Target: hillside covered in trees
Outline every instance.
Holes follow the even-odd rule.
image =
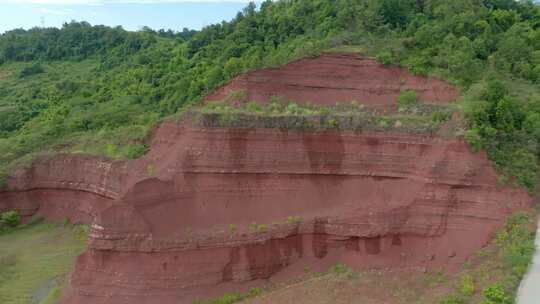
[[[137,32],[128,32],[119,27],[93,26],[84,22],[69,22],[61,28],[39,28],[9,31],[0,36],[0,173],[3,179],[14,169],[27,163],[33,154],[51,151],[83,152],[115,158],[136,158],[145,153],[148,133],[157,122],[181,111],[238,74],[258,68],[281,65],[294,59],[333,49],[353,50],[375,57],[385,64],[401,65],[416,75],[436,75],[453,82],[462,89],[463,95],[459,104],[467,123],[465,137],[475,149],[485,149],[505,175],[534,191],[540,168],[540,6],[533,1],[493,0],[406,0],[294,0],[290,1],[265,1],[258,7],[251,3],[232,20],[209,26],[199,31],[156,31],[146,28]]]

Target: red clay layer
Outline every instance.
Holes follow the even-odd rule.
[[[338,262],[344,262],[357,269],[418,267],[456,269],[472,254],[486,243],[511,212],[528,207],[530,200],[525,191],[498,186],[496,175],[484,153],[473,154],[462,140],[398,133],[331,131],[301,131],[270,129],[197,129],[187,123],[165,122],[157,129],[150,152],[142,159],[126,162],[113,162],[85,156],[63,155],[37,161],[31,170],[20,172],[10,180],[10,191],[0,192],[0,210],[15,208],[23,211],[26,216],[36,214],[58,219],[69,217],[92,225],[88,249],[77,261],[62,303],[101,304],[188,303],[197,298],[217,296],[226,291],[233,291],[293,277],[303,272],[305,267],[318,271]]]
[[[131,162],[109,164],[100,160],[66,155],[38,163],[30,173],[19,177],[13,186],[25,191],[3,193],[0,200],[4,206],[23,206],[29,215],[32,208],[39,214],[54,218],[70,217],[86,222],[95,215],[88,250],[78,259],[65,303],[187,303],[194,298],[242,288],[245,282],[275,277],[281,278],[300,273],[305,266],[316,269],[341,261],[358,269],[396,267],[441,267],[452,269],[460,266],[468,256],[485,244],[511,211],[528,206],[529,199],[525,192],[496,186],[496,176],[484,154],[471,154],[464,142],[403,134],[332,132],[303,132],[262,129],[244,130],[202,130],[165,122],[157,132],[152,151],[143,159]]]
[[[311,103],[325,105],[334,105],[339,102],[350,102],[354,100],[363,104],[374,106],[391,106],[395,105],[399,93],[404,90],[415,90],[420,101],[430,103],[447,103],[456,99],[459,93],[457,89],[449,84],[438,79],[414,76],[399,67],[385,66],[372,59],[365,58],[355,54],[329,53],[318,57],[301,59],[279,68],[273,68],[257,70],[237,77],[214,93],[207,97],[207,100],[222,100],[232,92],[237,91],[246,91],[248,99],[262,102],[266,102],[273,96],[279,96],[302,103]]]

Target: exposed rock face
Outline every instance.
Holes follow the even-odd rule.
[[[165,122],[156,131],[151,150],[143,159],[127,162],[108,162],[97,158],[63,155],[41,160],[31,170],[20,173],[11,180],[9,191],[0,192],[0,210],[17,207],[28,216],[36,213],[53,218],[69,217],[92,224],[88,250],[77,261],[63,303],[189,303],[193,299],[248,287],[267,279],[280,280],[302,272],[305,266],[317,271],[339,261],[359,269],[395,267],[441,267],[451,270],[460,266],[466,258],[483,246],[511,212],[528,206],[529,198],[526,192],[497,185],[496,175],[484,153],[472,154],[463,140],[399,133],[337,131],[309,131],[269,129],[203,129],[192,127],[189,123]]]
[[[0,192],[0,210],[13,209],[18,209],[23,217],[28,217],[36,214],[47,218],[59,220],[66,218],[79,222],[90,223],[100,210],[105,209],[111,205],[114,200],[119,198],[123,183],[121,179],[126,163],[113,163],[105,159],[80,155],[57,155],[38,158],[30,169],[20,171],[11,179],[9,191]]]
[[[484,154],[471,154],[464,142],[403,134],[283,131],[270,129],[236,130],[213,129],[205,130],[165,122],[158,130],[152,150],[144,159],[128,163],[108,164],[96,159],[62,156],[40,163],[13,185],[26,191],[3,193],[2,205],[27,207],[33,201],[38,213],[56,218],[67,216],[84,221],[95,215],[88,251],[77,261],[66,303],[145,303],[186,301],[213,291],[216,285],[229,282],[223,287],[240,288],[233,283],[269,278],[274,274],[298,271],[307,265],[314,267],[343,261],[357,268],[418,266],[454,268],[489,240],[490,235],[511,211],[527,205],[529,197],[522,191],[497,187],[495,174]]]
[[[209,100],[222,100],[233,91],[245,91],[249,100],[267,102],[272,96],[279,95],[298,102],[307,102],[326,105],[334,105],[338,102],[348,102],[355,100],[363,104],[374,106],[393,106],[401,90],[416,90],[419,101],[434,103],[446,103],[457,98],[459,94],[456,88],[439,79],[414,76],[401,68],[384,66],[376,61],[353,54],[328,53],[314,58],[305,58],[291,63],[283,67],[258,70],[239,76],[206,98]]]

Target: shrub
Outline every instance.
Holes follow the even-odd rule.
[[[294,103],[289,103],[286,107],[286,112],[284,113],[294,115],[299,115],[301,113],[301,109],[298,104]]]
[[[268,226],[264,224],[258,224],[254,222],[250,224],[249,224],[248,228],[251,233],[263,233],[268,231]]]
[[[243,300],[245,298],[239,293],[228,293],[230,294],[226,294],[220,298],[213,301],[207,303],[216,304],[231,304],[236,303]]]
[[[393,64],[393,57],[390,51],[383,51],[376,56],[377,61],[378,61],[385,65],[389,65]]]
[[[8,212],[1,213],[0,216],[0,224],[4,226],[11,227],[15,227],[19,225],[20,221],[20,216],[18,212],[16,211],[6,211]]]
[[[462,294],[466,296],[470,296],[474,294],[475,290],[474,281],[471,275],[463,275],[459,283],[459,289],[461,293]]]
[[[534,244],[534,235],[529,231],[528,226],[530,220],[527,214],[519,213],[509,218],[505,227],[496,237],[496,244],[501,248],[506,265],[511,269],[513,274],[519,278],[523,277],[529,266],[535,249]]]
[[[239,292],[228,293],[219,298],[211,300],[205,301],[195,301],[195,303],[200,304],[232,304],[240,302],[247,299],[255,297],[260,295],[263,291],[261,288],[252,288],[245,294],[237,293]]]
[[[441,304],[463,304],[465,303],[464,300],[459,297],[455,295],[449,295],[445,297],[438,303]]]
[[[467,142],[471,147],[474,152],[476,152],[480,151],[483,147],[483,141],[482,137],[477,129],[471,129],[466,131],[464,137]]]
[[[332,267],[331,270],[334,273],[339,275],[344,274],[348,274],[352,272],[352,271],[348,266],[343,263],[338,263]]]
[[[415,91],[411,90],[405,90],[407,91],[402,91],[398,97],[397,101],[398,109],[401,110],[405,110],[409,109],[417,104],[417,95]]]
[[[450,118],[450,114],[448,112],[440,111],[434,111],[431,116],[432,122],[437,124],[442,123],[446,121]]]
[[[22,69],[19,75],[20,78],[22,78],[37,74],[44,73],[44,69],[43,68],[39,63],[35,63]]]
[[[500,284],[493,284],[489,286],[484,290],[484,299],[482,303],[483,304],[508,304],[512,302],[511,298]]]
[[[250,112],[252,112],[259,113],[263,111],[263,107],[258,103],[254,101],[250,101],[252,102],[248,102],[245,107]]]

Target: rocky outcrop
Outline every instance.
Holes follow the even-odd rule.
[[[79,259],[73,273],[67,303],[176,303],[211,294],[224,288],[241,289],[242,283],[300,271],[308,265],[313,269],[341,261],[359,269],[378,267],[430,267],[457,268],[469,256],[489,240],[491,234],[514,209],[527,207],[529,198],[523,191],[497,186],[496,176],[484,154],[472,154],[462,140],[445,140],[430,136],[361,132],[307,132],[270,129],[196,129],[169,121],[158,129],[151,152],[143,159],[126,163],[106,163],[99,159],[62,156],[40,163],[16,181],[13,187],[30,187],[25,191],[4,193],[2,202],[11,201],[10,206],[35,199],[37,212],[46,216],[71,216],[85,222],[94,214],[88,250]]]
[[[472,254],[484,245],[512,211],[528,207],[529,198],[526,192],[499,185],[494,171],[484,153],[473,154],[462,139],[444,139],[429,135],[366,131],[199,128],[186,122],[168,121],[157,127],[150,152],[142,159],[126,162],[111,162],[95,157],[63,155],[40,160],[29,170],[20,172],[10,180],[9,191],[0,192],[0,209],[19,208],[27,217],[35,213],[52,218],[69,217],[92,225],[87,251],[77,261],[62,303],[189,303],[194,299],[261,284],[269,280],[282,280],[303,272],[306,266],[316,271],[341,261],[357,269],[418,267],[456,269]]]
[[[222,100],[234,91],[245,91],[247,99],[266,102],[273,96],[280,96],[302,103],[313,103],[325,105],[334,105],[339,102],[349,102],[355,100],[360,103],[372,106],[385,107],[391,107],[395,105],[399,93],[404,90],[415,90],[420,101],[431,103],[446,103],[456,99],[459,94],[458,89],[439,79],[414,76],[401,68],[383,65],[372,59],[346,53],[328,53],[317,57],[300,59],[282,67],[258,70],[239,76],[209,96],[206,100]]]
[[[76,222],[90,223],[94,219],[98,212],[110,206],[114,200],[119,198],[121,189],[123,185],[122,178],[125,172],[125,163],[119,162],[112,162],[103,158],[80,155],[73,155],[61,154],[53,156],[42,156],[36,159],[30,168],[20,170],[11,178],[8,190],[0,191],[0,210],[16,209],[20,211],[21,215],[25,218],[35,215],[57,220],[68,218]]]

